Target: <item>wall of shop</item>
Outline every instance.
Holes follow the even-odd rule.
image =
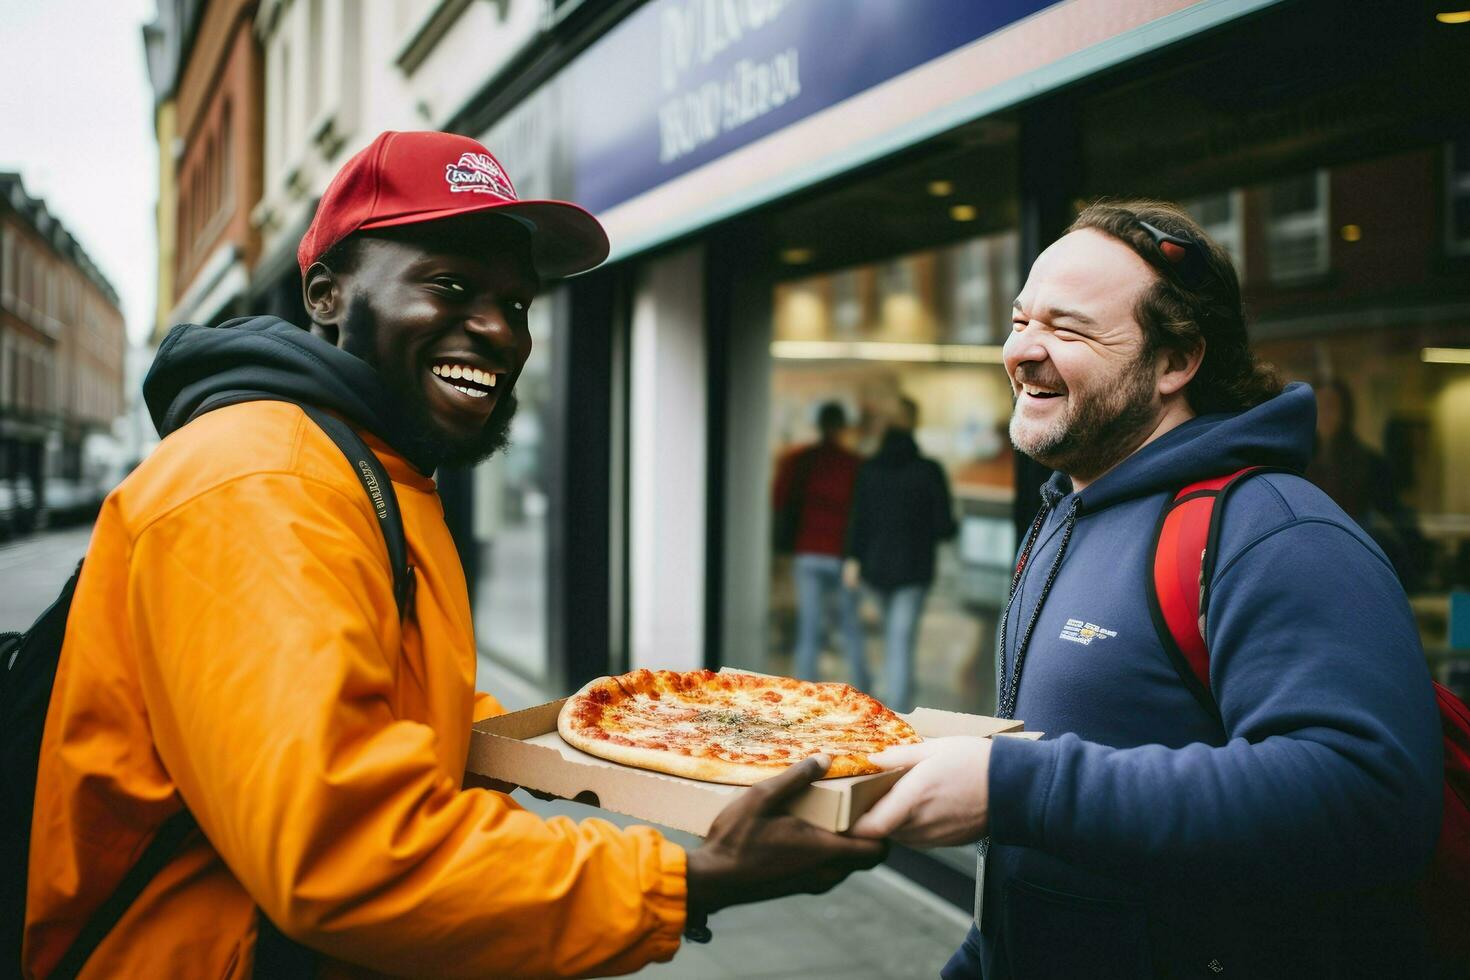
[[[629,662],[632,668],[696,669],[704,665],[707,492],[707,354],[705,330],[703,250],[695,246],[646,262],[639,269],[631,316],[629,400],[629,557],[630,581]]]

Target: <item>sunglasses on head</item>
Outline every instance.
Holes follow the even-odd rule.
[[[1198,289],[1210,274],[1201,248],[1191,237],[1168,233],[1140,219],[1135,219],[1136,223],[1149,234],[1169,264],[1176,272],[1181,282],[1189,289]]]

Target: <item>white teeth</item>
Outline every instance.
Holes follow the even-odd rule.
[[[436,364],[431,366],[431,373],[440,378],[472,381],[476,384],[491,388],[496,387],[498,374],[486,371],[466,365],[446,364]],[[471,391],[466,388],[456,385],[459,390],[467,391],[477,396],[482,396],[487,393],[480,391]]]
[[[473,397],[479,398],[484,397],[489,397],[487,392],[458,385],[454,385],[455,389]]]
[[[1022,388],[1025,393],[1034,396],[1057,394],[1057,393],[1031,385],[1022,384]]]

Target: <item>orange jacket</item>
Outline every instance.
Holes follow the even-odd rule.
[[[108,499],[96,526],[72,609],[43,741],[31,846],[24,964],[27,976],[45,977],[182,797],[204,831],[148,887],[89,959],[84,978],[232,977],[252,974],[257,905],[288,935],[334,958],[326,973],[471,977],[550,976],[621,973],[674,955],[685,917],[685,853],[649,828],[618,829],[603,821],[542,820],[499,792],[461,788],[472,721],[501,711],[492,697],[474,695],[475,647],[465,582],[433,483],[365,432],[394,482],[418,581],[413,618],[400,629],[386,547],[368,498],[335,444],[292,404],[256,402],[216,410],[170,436]]]

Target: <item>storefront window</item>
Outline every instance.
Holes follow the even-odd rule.
[[[473,470],[474,546],[477,550],[478,573],[473,602],[476,633],[479,649],[497,662],[537,684],[548,680],[547,606],[548,504],[547,433],[552,394],[551,367],[556,339],[552,307],[559,297],[552,293],[531,305],[528,315],[535,348],[515,386],[518,404],[508,447]]]
[[[1081,103],[1083,201],[1109,195],[1159,197],[1180,200],[1245,270],[1243,295],[1255,351],[1289,380],[1309,383],[1318,395],[1315,457],[1305,473],[1369,533],[1392,562],[1409,597],[1429,664],[1440,679],[1470,694],[1470,193],[1470,142],[1465,137],[1463,106],[1440,92],[1447,79],[1458,77],[1459,40],[1434,21],[1391,6],[1372,9],[1370,26],[1317,48],[1319,54],[1373,67],[1337,75],[1315,69],[1286,25],[1317,16],[1308,4],[1242,29],[1242,35],[1204,43],[1186,59],[1091,95]],[[1291,63],[1262,84],[1261,68]],[[1220,98],[1227,82],[1238,90],[1233,98]]]
[[[1255,311],[1256,351],[1289,378],[1313,384],[1318,398],[1317,449],[1307,474],[1368,532],[1392,562],[1410,598],[1427,654],[1443,678],[1463,687],[1466,679],[1458,664],[1470,662],[1470,438],[1470,318],[1466,311],[1464,285],[1451,279],[1454,257],[1437,246],[1436,211],[1453,207],[1451,192],[1439,203],[1419,195],[1420,207],[1403,209],[1434,168],[1437,147],[1429,146],[1322,170],[1319,186],[1331,181],[1333,206],[1331,248],[1322,250],[1325,283],[1306,296],[1268,285],[1246,291],[1247,304]],[[1274,220],[1275,184],[1262,191],[1245,190],[1268,200],[1265,221]]]
[[[952,527],[943,541],[918,543],[919,553],[931,548],[936,557],[932,581],[925,591],[912,658],[914,687],[907,696],[896,691],[884,613],[892,588],[874,587],[890,570],[866,567],[857,609],[861,648],[869,690],[887,700],[959,710],[988,711],[993,705],[993,633],[1014,548],[1012,455],[1006,433],[1011,401],[999,350],[1017,289],[1016,234],[1003,232],[775,285],[769,447],[778,480],[795,455],[818,440],[822,407],[836,405],[842,421],[835,441],[863,462],[884,451],[886,431],[904,423],[906,399],[918,409],[912,436],[922,454],[939,463],[951,494]],[[840,550],[840,532],[852,515],[836,514],[830,540],[799,540],[796,557],[775,556],[771,572],[770,628],[766,669],[788,674],[811,673],[823,679],[856,681],[836,587],[817,599],[796,568],[806,554]],[[806,614],[820,617],[814,672],[797,663],[802,602],[814,603]],[[919,505],[890,499],[859,501],[853,506],[877,509]],[[804,478],[813,495],[834,492],[823,475]]]
[[[1457,255],[1470,255],[1470,137],[1464,137],[1448,143],[1446,147],[1446,243],[1450,252]]]

